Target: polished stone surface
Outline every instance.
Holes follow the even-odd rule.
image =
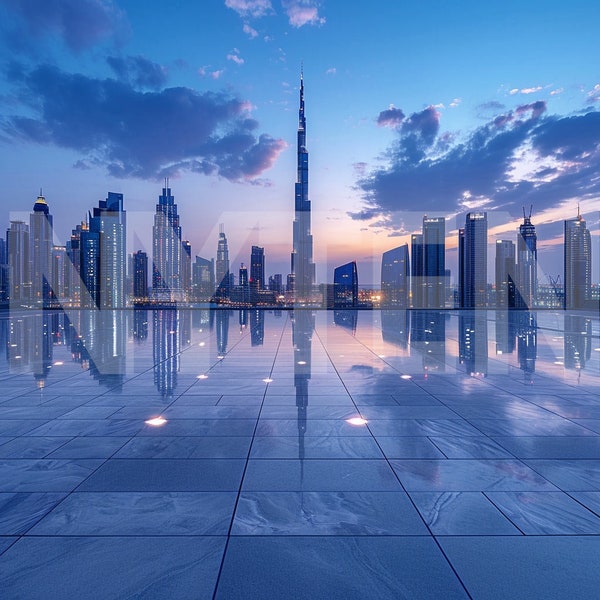
[[[600,328],[598,315],[541,312],[537,314],[360,311],[343,315],[337,311],[192,310],[0,314],[0,414],[0,565],[2,598],[283,598],[484,598],[592,598],[598,594],[600,556]]]

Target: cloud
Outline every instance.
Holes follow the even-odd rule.
[[[405,117],[404,112],[400,109],[395,108],[393,104],[390,104],[389,108],[385,110],[380,112],[377,118],[377,126],[383,127],[396,128],[401,125]]]
[[[521,88],[514,88],[509,91],[509,95],[511,95],[522,94],[527,95],[541,91],[543,88],[543,86],[531,86],[533,87]]]
[[[231,61],[237,64],[237,65],[241,65],[245,63],[244,59],[239,56],[239,49],[235,48],[230,52],[232,53],[227,54],[226,58]]]
[[[337,69],[334,67],[330,67],[332,68],[328,68],[325,72],[325,74],[330,75],[334,75],[337,73]]]
[[[241,17],[253,17],[255,18],[264,16],[273,12],[272,5],[270,0],[225,0],[225,5],[229,8],[235,10]]]
[[[521,206],[532,204],[541,209],[557,206],[567,198],[582,198],[597,197],[600,192],[600,110],[569,116],[546,116],[546,103],[539,101],[520,106],[512,112],[492,118],[482,126],[455,137],[439,132],[439,119],[430,108],[404,119],[397,129],[398,137],[387,151],[388,165],[358,176],[358,188],[363,193],[363,208],[349,216],[357,220],[369,220],[393,215],[400,211],[445,212],[449,214],[464,210],[468,205],[484,203],[487,209],[502,209],[518,215]],[[443,138],[448,138],[445,144],[439,144]]]
[[[117,34],[124,26],[124,16],[112,0],[3,0],[3,4],[12,12],[13,19],[9,26],[11,42],[16,43],[16,49],[26,49],[28,44],[37,43],[40,39],[54,37],[61,38],[69,49],[77,53]]]
[[[323,25],[326,21],[325,17],[319,17],[319,4],[314,0],[282,0],[282,5],[288,17],[290,25],[294,27],[299,28],[305,25]]]
[[[549,94],[550,96],[554,96],[562,94],[564,92],[564,88],[561,87],[550,91]]]
[[[243,32],[247,34],[251,39],[256,38],[258,35],[258,31],[252,27],[247,23],[244,23],[243,28]]]
[[[167,72],[166,68],[141,56],[113,57],[108,56],[106,60],[119,80],[130,84],[135,87],[143,88],[158,89],[164,86],[167,80]]]
[[[453,108],[458,106],[461,104],[462,100],[461,98],[455,98],[450,102],[449,106]]]
[[[595,102],[600,100],[600,84],[596,84],[592,90],[587,94],[588,99]]]
[[[223,75],[224,71],[223,69],[219,70],[210,70],[210,67],[205,66],[199,68],[197,72],[202,77],[208,77],[217,80]]]
[[[114,79],[93,79],[80,74],[70,74],[48,65],[15,75],[13,80],[35,117],[16,115],[3,118],[0,123],[5,136],[12,144],[21,141],[52,145],[75,150],[81,154],[81,164],[102,166],[113,176],[152,179],[185,170],[221,176],[231,181],[253,180],[271,166],[286,145],[284,141],[265,134],[255,135],[258,123],[248,115],[249,104],[229,94],[208,92],[200,93],[186,87],[175,87],[154,91],[139,91],[127,82]]]

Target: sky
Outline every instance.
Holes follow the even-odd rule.
[[[318,282],[332,280],[333,267],[356,259],[361,285],[378,283],[382,252],[408,241],[410,233],[420,231],[423,215],[447,217],[447,263],[455,275],[457,232],[469,210],[486,210],[489,222],[488,278],[493,279],[493,246],[496,239],[515,239],[524,205],[537,226],[541,284],[562,273],[562,220],[577,216],[578,204],[593,238],[593,280],[597,283],[600,263],[600,69],[597,46],[600,5],[595,2],[434,1],[409,3],[378,0],[368,3],[337,0],[175,0],[146,3],[135,0],[0,0],[0,165],[4,227],[14,218],[27,219],[41,187],[54,217],[55,242],[63,244],[72,230],[109,191],[123,193],[128,222],[128,251],[151,250],[151,220],[166,177],[178,204],[184,239],[190,239],[194,256],[215,257],[220,223],[228,236],[233,271],[250,259],[250,245],[265,246],[267,275],[290,272],[300,70],[304,73],[314,248]]]

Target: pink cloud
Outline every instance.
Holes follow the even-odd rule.
[[[244,33],[246,33],[250,38],[254,38],[258,36],[258,34],[257,30],[252,27],[248,24],[244,22],[243,29]]]
[[[321,25],[325,23],[325,18],[319,16],[319,11],[318,3],[313,0],[282,0],[282,4],[288,17],[290,25],[294,27],[299,28],[305,25]]]
[[[240,16],[247,17],[260,17],[272,12],[271,0],[225,0],[225,5],[229,8],[237,12]]]

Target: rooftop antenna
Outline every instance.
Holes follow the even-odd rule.
[[[222,222],[219,226],[219,232],[220,234],[224,234],[224,225]]]
[[[531,204],[530,207],[529,218],[531,219],[533,207],[533,204]]]

